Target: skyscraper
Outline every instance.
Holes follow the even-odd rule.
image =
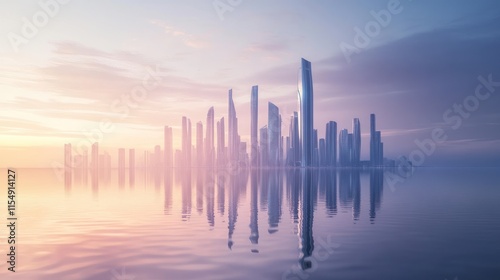
[[[210,107],[207,114],[206,134],[205,143],[205,157],[206,165],[209,167],[213,167],[215,160],[214,136],[214,107]]]
[[[238,126],[237,121],[236,112],[232,96],[232,89],[230,89],[228,96],[228,154],[231,165],[236,165],[239,158],[238,154],[240,145],[239,144]]]
[[[348,136],[347,154],[347,164],[348,166],[352,166],[353,164],[353,156],[354,152],[353,145],[353,134],[351,133],[349,133]]]
[[[370,114],[370,164],[371,166],[375,166],[376,164],[376,150],[375,133],[376,129],[375,122],[375,114],[371,113],[373,114]]]
[[[275,167],[279,165],[279,152],[280,148],[281,128],[279,110],[277,106],[270,102],[268,104],[268,131],[267,135],[268,139],[268,146],[267,144],[268,151],[267,156],[268,154],[269,164],[267,165]]]
[[[360,164],[361,141],[360,122],[358,118],[354,118],[352,126],[353,125],[352,130],[353,128],[353,132],[352,155],[352,162],[353,166],[359,166]]]
[[[118,165],[119,185],[122,186],[123,186],[125,179],[125,151],[127,151],[123,148],[119,148],[118,153]]]
[[[189,119],[184,116],[182,118],[182,154],[183,152],[182,161],[182,166],[185,167],[189,167],[191,166],[190,161],[191,163],[191,148],[192,144],[191,131],[191,123],[190,119]]]
[[[349,134],[347,129],[342,129],[339,134],[339,165],[343,167],[348,166],[349,158],[349,151],[348,142]]]
[[[251,159],[251,166],[255,168],[258,164],[258,85],[252,87],[251,98],[251,132],[250,130],[251,136],[251,149],[250,153]]]
[[[292,164],[294,166],[300,166],[301,158],[301,144],[299,134],[300,133],[299,128],[299,122],[298,113],[296,112],[295,111],[291,121],[291,130],[290,135],[291,139],[292,159],[293,159]]]
[[[260,129],[260,158],[261,162],[259,166],[264,167],[268,166],[269,162],[269,158],[268,154],[269,150],[268,145],[269,144],[268,137],[268,130],[267,125],[261,128]]]
[[[383,144],[381,140],[381,132],[376,130],[375,118],[375,114],[371,114],[370,117],[370,165],[373,166],[382,166],[383,164]]]
[[[224,117],[222,117],[217,123],[217,165],[220,166],[224,166],[225,164],[226,157],[225,148],[225,132]]]
[[[327,166],[327,159],[326,146],[326,142],[324,138],[320,138],[322,139],[319,139],[319,166],[323,167],[326,166]]]
[[[300,108],[300,131],[302,146],[302,158],[301,167],[310,167],[313,163],[314,148],[313,137],[313,93],[312,72],[311,63],[303,58],[301,62],[302,63],[301,72],[299,76],[298,93]]]
[[[379,166],[381,165],[381,161],[380,150],[382,145],[381,142],[381,132],[379,131],[375,131],[375,139],[374,146],[375,152],[374,150],[375,160],[374,159],[375,166]]]
[[[188,124],[187,130],[188,134],[187,135],[187,146],[186,144],[187,150],[187,156],[186,154],[187,162],[187,167],[191,167],[192,153],[191,154],[192,148],[192,128],[191,121],[188,117],[187,122],[187,126]]]
[[[318,141],[318,134],[317,129],[314,129],[313,132],[313,165],[311,166],[315,166],[315,167],[319,165],[319,158]]]
[[[328,167],[329,166],[336,166],[337,158],[337,123],[333,121],[331,121],[327,123],[326,128],[326,135],[325,139],[326,145],[326,152],[327,156],[326,158]]]

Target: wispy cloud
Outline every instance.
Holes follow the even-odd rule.
[[[183,30],[177,28],[173,26],[162,20],[155,19],[150,21],[150,23],[162,29],[164,33],[173,38],[180,40],[185,46],[198,49],[206,48],[210,46],[210,42],[206,39],[201,38],[200,36],[196,36]]]

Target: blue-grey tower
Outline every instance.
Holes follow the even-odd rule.
[[[370,114],[370,164],[371,166],[375,166],[376,164],[376,153],[377,147],[375,131],[376,131],[375,122],[375,114]]]
[[[267,148],[268,148],[269,165],[274,167],[279,165],[279,160],[281,136],[281,123],[278,106],[270,102],[268,104],[268,135],[267,133],[268,139],[268,144]]]
[[[337,158],[337,124],[335,121],[331,121],[327,123],[326,128],[326,135],[325,139],[326,143],[327,165],[330,166],[336,166]]]
[[[298,86],[298,95],[300,107],[300,130],[302,149],[302,156],[301,167],[311,167],[313,163],[314,146],[313,139],[313,91],[312,72],[311,63],[304,59],[302,59]]]
[[[255,168],[258,164],[258,87],[257,85],[252,87],[251,98],[251,146],[251,155],[250,153],[251,159],[251,166]]]
[[[353,132],[352,154],[353,158],[352,157],[352,162],[353,166],[359,166],[360,164],[361,140],[361,134],[360,123],[359,118],[355,118],[354,117],[352,126]]]

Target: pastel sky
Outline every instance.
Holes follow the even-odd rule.
[[[486,100],[480,100],[475,109],[458,122],[456,112],[454,122],[443,120],[443,114],[475,93],[479,76],[500,82],[500,1],[428,1],[394,0],[366,1],[243,0],[126,1],[122,0],[94,1],[72,0],[65,4],[49,0],[36,1],[5,1],[0,4],[0,166],[41,167],[62,160],[62,144],[86,141],[85,132],[95,131],[103,120],[111,121],[114,130],[103,134],[101,144],[115,157],[117,147],[149,149],[162,142],[162,126],[173,125],[177,148],[182,115],[190,117],[193,124],[205,120],[209,107],[214,105],[216,120],[227,115],[227,91],[232,87],[243,142],[249,140],[249,114],[251,85],[259,85],[260,127],[267,122],[267,102],[271,101],[279,107],[283,118],[283,134],[288,134],[289,117],[297,108],[297,77],[301,56],[312,62],[315,100],[315,125],[323,138],[326,121],[335,120],[340,128],[351,128],[352,118],[360,117],[363,136],[362,159],[368,158],[369,113],[376,113],[387,157],[407,155],[417,148],[415,141],[430,138],[434,128],[444,128],[447,138],[425,162],[430,165],[500,165],[500,86]],[[356,45],[357,29],[363,30],[375,21],[374,16],[389,6],[398,8],[363,47]],[[156,83],[139,102],[123,103],[153,70]],[[52,15],[44,24],[41,3],[59,3],[50,7]],[[352,53],[349,63],[340,47],[347,44],[358,48],[359,53]],[[28,38],[22,34],[34,20],[43,22]],[[115,110],[119,104],[129,104],[127,112]],[[230,6],[226,11],[217,10],[213,3]]]

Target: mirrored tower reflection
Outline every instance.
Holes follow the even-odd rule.
[[[374,222],[376,217],[376,212],[380,209],[382,201],[383,190],[384,170],[382,169],[371,169],[370,172],[370,214],[369,214],[371,222]]]

